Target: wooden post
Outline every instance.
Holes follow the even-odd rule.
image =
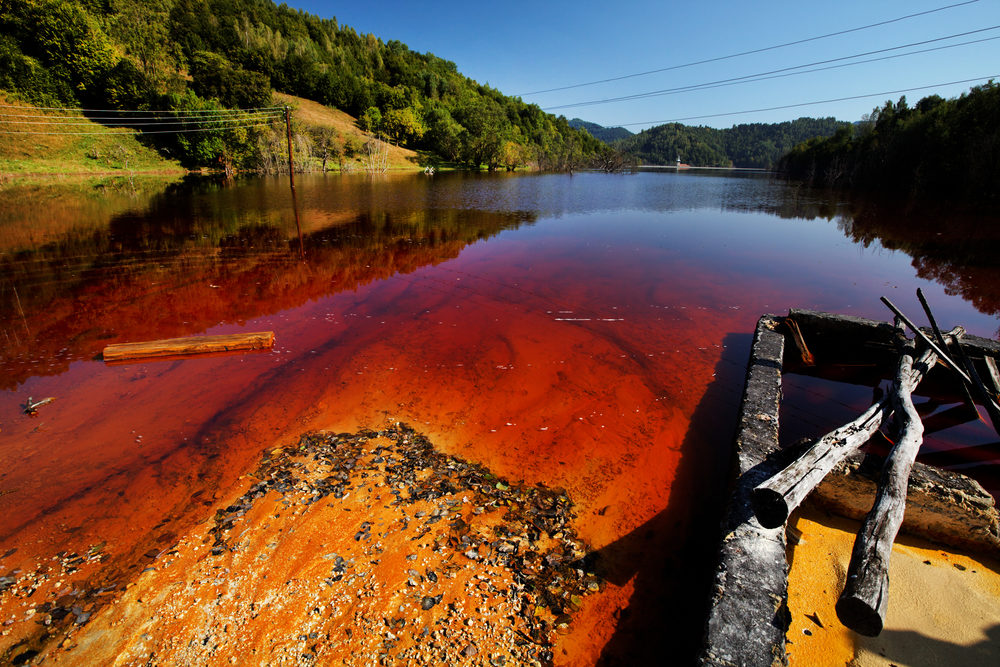
[[[294,179],[294,168],[292,144],[292,139],[290,123],[290,112],[287,106],[285,108],[286,132],[286,138],[288,157],[290,184],[293,207],[299,242],[300,250],[300,257],[304,258],[304,243],[297,202]]]
[[[893,543],[903,519],[910,471],[922,443],[923,426],[913,403],[905,378],[911,371],[915,352],[912,348],[904,351],[893,388],[892,401],[900,435],[885,462],[878,486],[875,503],[865,519],[855,541],[844,590],[835,606],[837,616],[844,625],[865,636],[877,636],[882,630],[888,603],[888,568]]]
[[[285,108],[286,131],[286,135],[288,158],[288,162],[291,186],[293,193],[295,189],[294,178],[294,168],[292,144],[292,137],[290,123],[290,112],[287,106]]]

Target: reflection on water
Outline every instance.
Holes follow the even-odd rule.
[[[978,335],[995,333],[997,276],[985,258],[995,241],[982,221],[932,227],[907,241],[908,224],[757,176],[642,173],[633,175],[410,175],[379,178],[312,175],[297,181],[304,257],[300,253],[289,188],[283,179],[187,180],[154,193],[47,199],[45,191],[4,187],[0,233],[0,388],[0,452],[10,464],[0,471],[0,539],[0,570],[33,566],[36,558],[106,542],[109,558],[87,574],[89,585],[122,585],[173,539],[236,494],[262,451],[315,427],[349,431],[395,419],[409,422],[445,449],[514,479],[565,487],[576,502],[580,535],[605,556],[610,585],[563,643],[567,660],[605,656],[650,661],[657,647],[633,640],[654,629],[672,642],[680,655],[694,655],[701,629],[698,615],[665,628],[666,608],[704,592],[750,336],[759,314],[804,307],[886,319],[877,298],[886,293],[909,312],[919,312],[912,292],[920,285],[946,327],[959,322]],[[94,360],[106,343],[268,328],[278,335],[273,352],[114,366]],[[791,397],[790,409],[819,424],[837,412],[827,402]],[[31,419],[17,408],[28,396],[57,398]],[[952,230],[981,232],[976,245],[934,240]],[[968,470],[995,468],[995,453]],[[956,445],[984,452],[965,433]]]

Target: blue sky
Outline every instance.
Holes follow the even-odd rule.
[[[777,122],[804,116],[832,116],[853,122],[886,100],[906,96],[912,103],[931,93],[954,98],[976,83],[937,84],[1000,75],[1000,1],[983,0],[869,29],[744,56],[605,83],[543,93],[537,91],[624,76],[770,47],[958,4],[963,0],[843,0],[839,2],[783,1],[755,2],[725,0],[608,2],[515,0],[499,3],[435,0],[425,2],[376,0],[344,3],[292,0],[288,4],[387,40],[397,39],[416,51],[433,53],[454,62],[462,74],[558,114],[636,131],[671,120],[722,128],[745,122]],[[863,56],[867,59],[991,38],[997,39],[897,58],[762,81],[570,108],[558,106],[711,83],[930,40],[936,42]],[[821,104],[730,115],[724,114],[923,87],[931,88]],[[938,38],[973,31],[981,32],[943,40]],[[815,67],[827,67],[851,61],[840,60]]]

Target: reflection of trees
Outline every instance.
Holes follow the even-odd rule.
[[[1000,230],[996,226],[996,219],[987,216],[914,208],[871,202],[861,202],[853,205],[837,224],[846,236],[866,247],[876,240],[885,248],[904,252],[910,256],[919,277],[935,281],[944,286],[948,294],[961,296],[984,314],[1000,315],[1000,247]]]
[[[866,248],[876,241],[887,249],[902,251],[911,257],[918,277],[944,285],[946,293],[964,298],[983,314],[1000,315],[1000,234],[995,217],[928,208],[898,201],[855,200],[837,204],[837,196],[823,190],[803,186],[769,189],[766,195],[751,199],[739,199],[724,207],[730,210],[762,211],[788,219],[824,219],[832,221],[846,237]]]
[[[313,229],[304,235],[305,260],[299,256],[298,237],[280,198],[255,191],[256,182],[248,193],[238,186],[222,193],[205,184],[173,188],[153,200],[148,211],[118,214],[106,225],[71,232],[39,245],[0,255],[0,306],[3,350],[0,354],[0,386],[10,389],[30,376],[63,372],[72,360],[92,358],[110,341],[143,340],[194,334],[222,323],[241,322],[294,307],[313,300],[456,257],[466,245],[534,220],[528,213],[392,207],[370,210],[341,211],[338,223]],[[406,192],[396,192],[398,199],[406,201]],[[274,195],[285,192],[273,186]]]

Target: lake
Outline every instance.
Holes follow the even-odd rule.
[[[943,329],[960,323],[971,333],[996,339],[1000,322],[1000,230],[996,219],[845,200],[755,174],[691,173],[603,174],[297,175],[297,207],[283,178],[72,181],[0,186],[0,533],[0,572],[31,569],[53,556],[102,548],[107,554],[87,585],[121,586],[178,538],[240,492],[265,449],[293,444],[305,431],[379,429],[390,421],[406,422],[447,453],[484,465],[500,477],[565,489],[575,504],[577,533],[604,558],[608,588],[590,612],[595,629],[567,640],[571,652],[633,655],[639,638],[682,601],[691,614],[666,634],[682,654],[697,650],[701,604],[724,499],[732,438],[752,332],[759,315],[803,308],[891,320],[879,298],[886,295],[914,319],[924,322],[914,291],[922,287]],[[202,334],[269,330],[277,335],[273,351],[113,365],[99,360],[106,344]],[[790,377],[782,423],[790,438],[821,434],[866,408],[871,391]],[[972,423],[927,435],[926,456],[1000,491],[1000,448],[991,427]],[[56,399],[29,418],[21,410],[28,397]],[[5,619],[15,602],[0,600]]]

